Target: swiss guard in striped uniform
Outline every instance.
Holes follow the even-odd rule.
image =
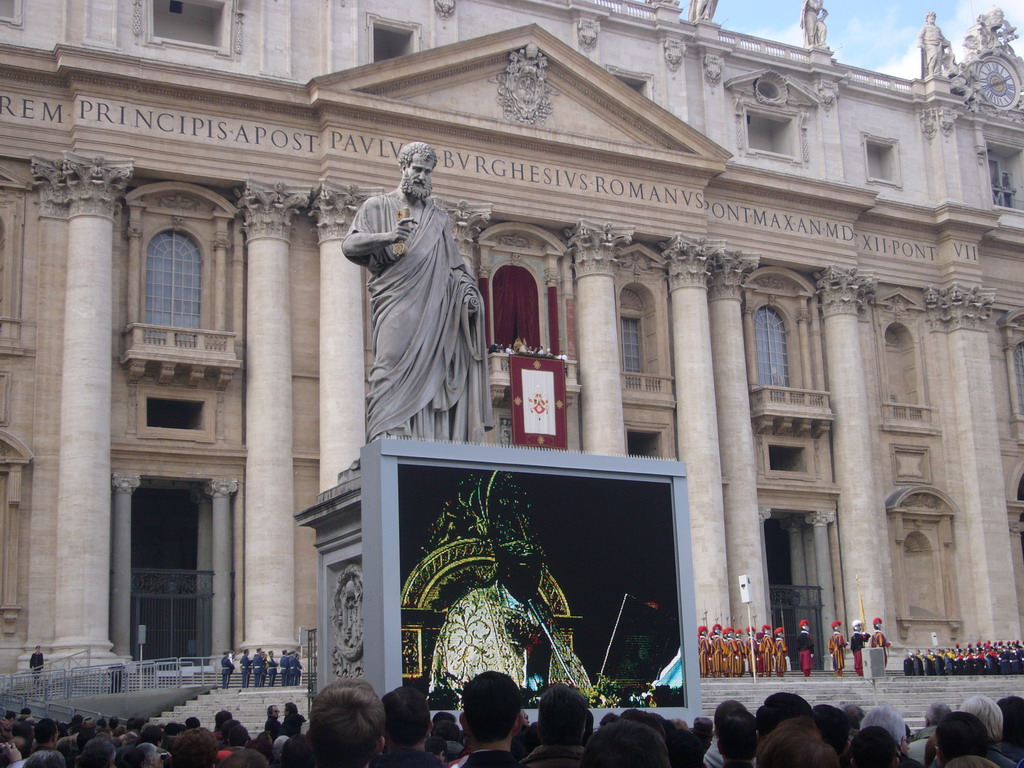
[[[842,622],[837,620],[832,623],[833,634],[828,641],[828,649],[833,661],[833,666],[836,676],[842,677],[845,666],[845,650],[847,646],[847,642],[841,631]]]
[[[727,669],[726,662],[726,642],[722,634],[722,628],[721,624],[716,624],[712,626],[711,649],[711,656],[712,660],[711,665],[712,676],[717,678],[726,676]]]
[[[871,648],[881,647],[884,651],[884,657],[886,664],[888,660],[889,650],[890,644],[882,630],[882,619],[877,617],[873,621],[873,625],[874,631],[871,636],[870,643]]]
[[[787,668],[788,646],[785,639],[785,633],[783,627],[776,627],[775,632],[774,644],[775,648],[775,667],[777,671],[777,675],[780,677],[784,676]]]
[[[701,625],[698,629],[698,650],[700,674],[701,678],[707,678],[712,676],[712,642],[708,635],[708,627]]]
[[[761,666],[758,670],[764,675],[769,677],[772,673],[774,668],[775,654],[775,643],[772,636],[772,630],[770,625],[764,624],[761,629],[761,636],[758,643],[758,650]]]

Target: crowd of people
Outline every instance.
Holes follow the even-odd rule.
[[[406,685],[380,697],[364,679],[342,679],[327,685],[313,701],[308,722],[289,701],[282,721],[277,706],[269,706],[263,730],[254,736],[226,710],[217,713],[208,728],[194,716],[181,723],[154,724],[142,718],[96,720],[77,716],[67,723],[10,712],[0,722],[0,768],[404,768],[485,768],[489,766],[540,768],[896,768],[1024,768],[1024,699],[1013,696],[994,701],[986,696],[971,696],[955,712],[942,702],[930,705],[925,715],[925,727],[913,734],[896,708],[883,704],[866,712],[854,705],[841,709],[825,703],[814,706],[796,693],[772,692],[754,712],[735,699],[720,703],[712,718],[698,717],[692,723],[663,717],[654,710],[632,710],[606,714],[597,726],[581,692],[564,684],[552,684],[540,698],[536,723],[528,723],[518,685],[506,674],[490,670],[471,679],[462,691],[462,713],[432,712],[423,693]]]
[[[236,670],[241,670],[241,688],[248,688],[252,682],[255,688],[274,687],[280,672],[282,686],[297,686],[301,684],[302,664],[297,651],[282,650],[280,659],[276,659],[273,650],[265,652],[259,647],[250,658],[249,649],[244,649],[240,658],[236,661],[230,651],[225,651],[220,663],[222,680],[222,688],[230,688],[232,676]]]
[[[1024,645],[1019,641],[1002,641],[994,642],[987,641],[968,645],[964,649],[958,644],[951,648],[936,648],[925,651],[908,649],[903,663],[904,675],[909,676],[939,676],[962,675],[1015,675],[1024,674]]]

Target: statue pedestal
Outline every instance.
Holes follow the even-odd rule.
[[[552,682],[567,682],[610,708],[657,706],[689,719],[701,714],[696,642],[696,629],[685,466],[672,461],[579,454],[559,451],[383,439],[363,447],[359,467],[340,474],[338,485],[320,495],[317,504],[295,516],[298,522],[315,530],[318,565],[317,687],[340,677],[365,676],[381,695],[405,683],[424,691],[433,709],[456,709],[463,684],[486,668],[506,672],[521,686],[528,708]]]

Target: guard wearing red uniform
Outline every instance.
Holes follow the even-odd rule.
[[[786,643],[784,629],[778,626],[775,630],[774,647],[775,645],[775,667],[777,671],[777,675],[780,677],[784,676],[787,667],[788,645]]]
[[[712,626],[712,635],[711,639],[712,647],[712,662],[711,666],[712,672],[712,676],[716,678],[724,677],[726,669],[726,650],[725,639],[722,635],[722,627],[719,623]]]
[[[831,655],[836,676],[842,677],[845,666],[845,650],[847,646],[847,642],[841,631],[842,622],[837,620],[832,623],[833,633],[828,642],[828,650]]]
[[[700,673],[701,678],[711,677],[712,671],[712,643],[708,635],[708,628],[702,625],[698,629],[698,650]]]
[[[870,645],[871,648],[879,647],[883,648],[885,661],[887,664],[888,658],[888,649],[891,644],[886,638],[881,628],[883,622],[881,618],[876,617],[873,621],[874,632],[871,636]]]
[[[758,650],[761,663],[760,671],[766,676],[770,676],[773,672],[775,659],[775,644],[770,625],[763,625],[761,629],[761,636],[758,646]]]

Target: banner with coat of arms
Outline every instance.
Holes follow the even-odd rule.
[[[512,354],[509,358],[512,398],[513,428],[512,443],[516,445],[566,449],[567,445],[567,428],[565,384],[565,363],[558,358],[543,358]]]

